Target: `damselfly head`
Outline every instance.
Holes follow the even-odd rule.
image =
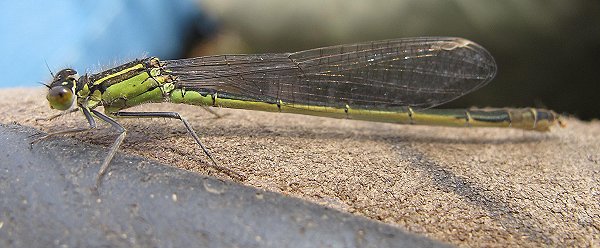
[[[52,82],[49,86],[49,90],[46,97],[49,103],[51,108],[61,110],[67,110],[72,107],[76,97],[74,93],[77,80],[77,72],[72,69],[63,69],[56,74]]]

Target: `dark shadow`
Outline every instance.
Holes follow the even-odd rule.
[[[493,195],[491,190],[483,188],[472,182],[467,178],[455,174],[451,171],[444,168],[424,155],[416,151],[412,150],[403,149],[398,152],[403,155],[401,156],[414,158],[414,161],[419,161],[419,163],[411,163],[414,168],[422,172],[430,177],[432,181],[441,191],[455,194],[465,202],[483,209],[488,212],[488,216],[494,219],[510,232],[521,233],[534,241],[547,244],[552,244],[551,238],[540,232],[538,226],[544,226],[539,223],[536,226],[526,222],[513,214],[521,212],[520,210],[514,207],[508,202]]]
[[[302,126],[281,125],[271,126],[264,125],[236,126],[229,124],[227,126],[219,125],[218,120],[212,119],[206,119],[208,123],[201,126],[192,124],[200,136],[208,140],[212,137],[255,137],[259,138],[270,137],[301,138],[315,140],[345,140],[350,139],[370,141],[382,141],[394,144],[407,142],[412,143],[443,144],[520,144],[537,143],[544,141],[558,140],[557,136],[550,133],[543,133],[532,131],[521,130],[509,132],[501,138],[489,137],[484,137],[473,135],[458,137],[446,136],[429,132],[419,132],[415,131],[403,132],[396,130],[390,131],[389,124],[374,123],[373,125],[357,129],[347,128],[329,128],[313,129]],[[128,139],[144,143],[157,142],[151,138],[156,137],[161,139],[188,135],[183,126],[175,122],[165,121],[163,126],[157,126],[157,121],[140,121],[130,120],[123,125],[128,129]],[[113,132],[109,129],[100,129],[93,132],[101,132],[105,136]],[[503,131],[502,129],[490,128],[479,128],[493,132]],[[454,128],[436,127],[429,128],[443,128],[450,130]],[[412,126],[404,125],[408,130]]]

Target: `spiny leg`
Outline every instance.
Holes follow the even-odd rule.
[[[116,153],[120,145],[123,141],[126,135],[126,130],[118,123],[109,117],[95,110],[90,110],[86,108],[81,108],[90,126],[83,128],[77,128],[69,130],[65,130],[52,133],[46,135],[42,137],[38,138],[34,140],[29,144],[32,146],[36,143],[54,136],[59,135],[65,134],[82,132],[97,128],[96,123],[92,115],[93,114],[102,120],[110,124],[117,129],[121,133],[111,146],[108,154],[105,158],[103,163],[97,175],[94,189],[96,192],[101,182],[102,177],[104,176],[112,159]],[[62,114],[50,117],[49,119],[52,119],[62,115],[73,112],[75,110],[63,112]]]
[[[217,169],[226,173],[226,174],[239,180],[245,180],[246,177],[226,167],[220,166],[218,165],[211,154],[205,146],[203,145],[198,136],[186,119],[181,117],[178,113],[174,112],[117,112],[113,114],[118,117],[151,118],[157,117],[158,118],[166,118],[177,119],[182,121],[187,130],[193,137],[196,142],[211,161],[213,165],[212,166]]]
[[[30,143],[30,147],[32,148],[34,144],[54,136],[66,134],[82,132],[97,128],[96,127],[96,125],[95,121],[87,108],[82,108],[82,112],[83,112],[89,124],[89,126],[84,128],[78,128],[67,130],[59,131],[47,134],[34,140]],[[53,118],[52,119],[62,115],[56,115],[58,116],[53,116],[49,118]],[[73,112],[71,111],[69,112],[62,112],[64,113],[68,113]]]
[[[118,150],[118,149],[126,136],[126,129],[120,124],[111,118],[95,110],[91,110],[93,114],[104,121],[108,123],[112,126],[117,129],[120,134],[110,147],[109,152],[106,157],[97,175],[96,180],[95,186],[94,190],[97,191],[101,183],[102,178],[106,173],[112,159]]]
[[[35,121],[50,121],[56,118],[66,115],[70,114],[79,110],[79,108],[74,108],[69,110],[61,112],[60,114],[53,115],[48,117],[40,118],[36,118]]]

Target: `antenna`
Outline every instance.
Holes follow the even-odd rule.
[[[37,82],[37,83],[45,86],[50,89],[51,87],[51,86],[45,83],[41,82]]]
[[[54,78],[56,76],[54,74],[49,67],[48,63],[47,63],[46,59],[44,59],[46,66],[52,77]]]

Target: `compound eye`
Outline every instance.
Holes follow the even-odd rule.
[[[61,110],[68,110],[72,105],[74,101],[74,96],[72,90],[64,86],[53,86],[49,91],[46,98],[50,104],[51,108]]]

